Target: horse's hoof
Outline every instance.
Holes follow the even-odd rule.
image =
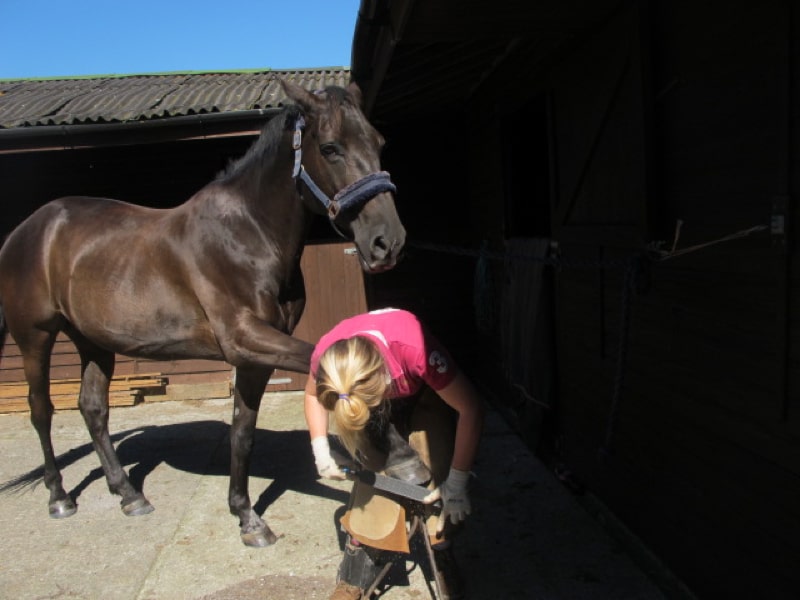
[[[56,519],[66,518],[75,514],[77,510],[77,506],[72,500],[68,498],[69,499],[56,501],[49,505],[49,514],[51,518],[58,518]]]
[[[415,457],[387,467],[384,472],[388,476],[409,483],[417,485],[424,485],[430,481],[431,477],[431,473],[427,466],[417,458]]]
[[[275,543],[278,538],[271,530],[267,529],[266,531],[255,531],[247,533],[242,533],[241,536],[243,542],[246,546],[253,547],[266,547]]]
[[[145,498],[139,498],[122,507],[123,513],[127,516],[141,516],[153,512],[154,508]]]

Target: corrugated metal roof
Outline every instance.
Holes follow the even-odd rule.
[[[277,78],[289,79],[312,91],[331,85],[346,86],[350,80],[350,70],[343,68],[320,69],[249,72],[162,74],[40,80],[22,80],[0,81],[0,129],[60,125],[118,123],[199,114],[280,107],[286,99]]]

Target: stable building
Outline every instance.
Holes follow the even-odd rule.
[[[353,46],[352,73],[366,92],[368,116],[389,140],[385,164],[406,201],[404,219],[410,238],[408,260],[381,278],[381,296],[420,313],[444,339],[527,441],[581,498],[597,500],[700,598],[797,598],[800,580],[800,263],[793,234],[798,218],[800,111],[800,12],[795,3],[664,0],[499,0],[491,3],[472,0],[362,0]]]

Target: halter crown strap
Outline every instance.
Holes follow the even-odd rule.
[[[325,208],[331,221],[335,219],[340,212],[360,207],[376,195],[383,192],[396,192],[396,186],[392,183],[388,172],[382,171],[369,174],[350,184],[338,192],[332,200],[319,188],[304,168],[302,164],[302,133],[305,123],[303,116],[299,115],[295,123],[295,129],[293,137],[294,162],[293,171],[293,179],[302,181]]]

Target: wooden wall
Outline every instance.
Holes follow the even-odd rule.
[[[510,218],[514,202],[545,203],[532,214],[549,214],[549,227],[530,227],[529,237],[548,236],[556,241],[565,266],[553,270],[552,321],[555,328],[551,355],[556,397],[551,409],[540,409],[540,418],[526,419],[524,405],[505,406],[515,426],[542,428],[541,435],[528,435],[544,458],[597,496],[701,598],[798,598],[800,579],[800,320],[796,316],[800,278],[796,243],[766,230],[649,265],[630,301],[630,330],[622,328],[624,261],[649,246],[670,250],[679,220],[683,221],[676,247],[685,249],[757,226],[769,226],[777,214],[792,224],[800,217],[794,196],[800,184],[797,148],[800,123],[798,108],[800,11],[791,3],[652,1],[626,3],[608,23],[579,40],[546,69],[532,63],[522,43],[478,85],[466,103],[466,110],[445,123],[439,138],[464,140],[455,156],[467,203],[438,200],[448,191],[438,178],[426,179],[424,192],[434,190],[438,203],[408,220],[409,230],[476,249],[486,239],[491,249],[502,253],[519,228]],[[417,257],[420,278],[407,277],[403,297],[432,310],[429,318],[444,323],[456,317],[473,326],[479,316],[463,300],[473,297],[477,260],[451,255]],[[502,336],[495,330],[466,339],[458,350],[473,357],[470,374],[494,391],[497,404],[506,404]],[[539,140],[528,124],[517,127],[532,148],[545,141],[548,152],[531,151],[523,179],[543,170],[550,175],[550,188],[518,186],[509,170],[508,122],[525,118],[545,120]],[[405,145],[407,166],[425,172],[427,160],[413,153],[425,135],[411,127],[398,127],[393,144]],[[504,261],[492,261],[490,305],[501,307],[509,276]],[[628,352],[621,379],[617,379],[621,346]],[[616,384],[621,384],[616,417],[610,419]],[[610,453],[602,452],[609,426],[613,426]],[[463,311],[446,312],[451,303]]]
[[[615,458],[601,467],[591,464],[591,445],[580,439],[595,426],[578,416],[588,389],[573,395],[573,459],[592,486],[702,596],[791,598],[800,590],[800,576],[794,566],[800,559],[800,466],[797,436],[787,415],[790,381],[797,381],[798,371],[787,367],[790,357],[789,306],[796,303],[787,266],[795,251],[765,233],[746,240],[728,242],[653,266],[650,293],[636,299],[633,311],[627,379],[617,430]],[[796,32],[789,3],[777,2],[767,7],[749,3],[678,3],[652,2],[652,46],[660,239],[669,239],[678,218],[683,220],[681,248],[769,222],[776,200],[791,198],[790,172],[797,169],[791,141],[793,72]]]
[[[790,382],[799,372],[788,367],[790,290],[787,248],[766,233],[744,240],[731,241],[651,265],[648,292],[632,298],[624,377],[616,418],[612,414],[622,330],[622,269],[560,271],[557,276],[556,304],[559,401],[556,435],[560,460],[662,558],[702,598],[792,598],[800,587],[800,511],[800,453],[787,414]],[[575,51],[551,81],[558,185],[554,192],[553,232],[564,256],[597,260],[623,259],[652,241],[664,240],[668,249],[679,218],[682,222],[680,249],[768,223],[775,200],[790,197],[791,143],[790,34],[788,4],[650,2],[651,13],[625,23],[625,13],[607,31],[623,26],[628,35],[600,33]],[[627,62],[629,70],[621,81],[613,63]],[[611,455],[602,452],[610,426],[613,432]],[[628,55],[614,58],[626,42]]]
[[[363,272],[353,242],[341,241],[313,242],[306,245],[301,262],[305,283],[307,299],[305,310],[293,334],[296,337],[314,343],[341,320],[366,311],[367,302]],[[266,391],[303,390],[306,383],[306,375],[282,370],[276,370],[270,380]]]

